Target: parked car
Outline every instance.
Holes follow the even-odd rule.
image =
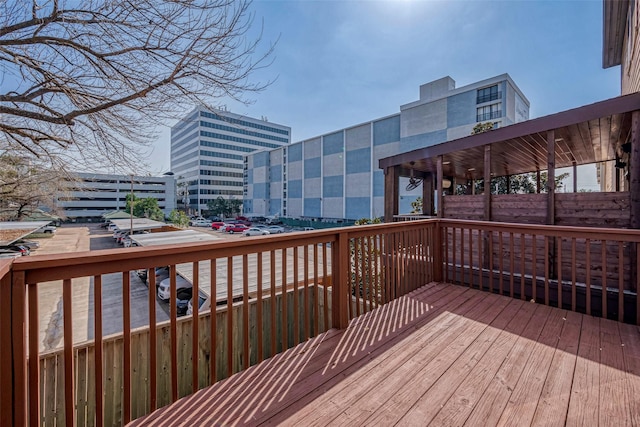
[[[214,230],[220,230],[218,229],[226,224],[223,222],[218,221],[216,222],[212,222],[211,224],[211,228]]]
[[[3,253],[12,252],[18,253],[23,256],[26,256],[30,254],[30,251],[28,247],[22,245],[12,244],[10,245],[0,246],[0,251],[5,252]]]
[[[11,258],[17,258],[21,256],[21,253],[16,251],[0,249],[0,259]]]
[[[254,236],[265,235],[269,235],[270,233],[268,230],[255,227],[251,227],[243,231],[242,234],[245,236]]]
[[[199,309],[203,309],[203,304],[207,301],[208,297],[202,293],[200,293],[199,298]],[[193,298],[192,298],[188,301],[186,315],[192,315],[193,313],[193,306],[192,304]]]
[[[212,222],[209,220],[202,218],[200,219],[198,219],[190,221],[190,226],[207,227],[209,227],[210,226]]]
[[[38,249],[40,246],[39,242],[30,240],[22,239],[20,239],[16,241],[15,240],[14,244],[18,244],[26,247],[33,251],[34,250]]]
[[[192,298],[192,288],[183,288],[177,290],[177,300],[176,298],[177,314],[179,316],[183,316],[187,313],[188,309],[188,305]]]
[[[56,226],[50,225],[42,228],[41,230],[45,233],[51,234],[56,232],[57,230]]]
[[[275,225],[272,225],[267,227],[267,231],[271,232],[269,233],[271,234],[275,234],[284,233],[284,231],[285,231],[283,227]]]
[[[165,279],[169,277],[169,266],[163,266],[154,268],[155,274],[155,286],[157,290],[161,282]],[[148,287],[149,283],[148,274],[148,269],[141,269],[136,272],[141,279]]]
[[[234,224],[225,228],[225,231],[232,234],[237,233],[242,233],[249,228],[245,225],[243,224]]]
[[[166,301],[170,299],[170,278],[168,277],[161,281],[158,287],[157,294],[159,299]],[[177,290],[185,288],[192,288],[192,283],[186,279],[179,275],[176,275],[176,286]]]

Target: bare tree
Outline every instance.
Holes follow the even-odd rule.
[[[75,178],[61,169],[45,160],[30,159],[24,156],[2,153],[0,157],[0,203],[1,217],[5,219],[22,220],[39,208],[48,208],[52,213],[57,213],[57,198],[66,196],[69,189],[73,187]]]
[[[144,147],[154,140],[156,125],[176,118],[195,104],[213,107],[217,100],[226,97],[245,102],[247,94],[264,89],[268,84],[248,80],[257,69],[267,65],[274,45],[270,45],[261,51],[261,33],[250,31],[253,19],[245,0],[95,0],[75,1],[53,0],[0,0],[0,66],[3,72],[0,100],[0,151],[17,150],[39,157],[81,156],[83,162],[105,163],[104,159],[131,159],[130,147]]]

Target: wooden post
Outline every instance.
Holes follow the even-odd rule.
[[[27,426],[28,395],[27,392],[28,388],[27,383],[27,354],[26,331],[26,285],[24,272],[13,272],[12,277],[11,300],[11,309],[12,315],[11,326],[12,346],[11,344],[12,358],[13,384],[12,396],[13,400],[13,425],[18,426]]]
[[[536,193],[540,193],[541,182],[541,178],[540,171],[541,170],[537,169],[536,174]]]
[[[629,182],[630,204],[630,227],[633,229],[640,229],[640,111],[637,110],[632,113],[631,136],[631,150],[629,162]],[[637,291],[635,284],[636,284],[637,274],[636,275],[637,267],[636,263],[637,255],[637,244],[630,245],[631,250],[630,259],[630,265],[632,290]]]
[[[573,192],[576,193],[578,192],[577,185],[577,165],[576,161],[573,161],[572,165],[573,167]]]
[[[422,193],[423,202],[422,215],[433,216],[434,210],[434,178],[432,173],[428,173],[423,181],[423,195]]]
[[[333,278],[332,283],[332,317],[333,327],[339,329],[343,329],[347,328],[349,322],[348,311],[349,297],[346,286],[348,282],[350,254],[348,236],[347,232],[339,232],[337,236],[337,241],[331,244],[336,246],[332,248],[332,274]]]
[[[399,166],[387,167],[384,171],[385,175],[384,208],[384,219],[386,223],[390,223],[394,221],[394,216],[399,213]]]
[[[506,175],[506,190],[507,194],[510,194],[511,192],[511,179],[510,181],[511,175]]]
[[[555,130],[551,130],[547,132],[547,191],[547,224],[551,225],[555,224]],[[549,271],[545,272],[550,276],[548,277],[556,278],[556,272],[560,266],[555,267],[557,262],[556,255],[556,241],[554,238],[553,241],[549,246],[548,253],[545,255],[549,258],[548,267]]]
[[[487,144],[484,148],[484,198],[483,202],[484,206],[484,221],[491,221],[491,145]],[[483,250],[483,268],[486,268],[489,264],[490,257],[489,248],[489,243],[490,233],[486,231],[482,232]]]
[[[13,421],[13,396],[12,385],[13,381],[12,356],[10,349],[12,348],[12,332],[11,328],[12,322],[12,306],[8,305],[0,311],[0,350],[0,384],[0,424],[7,425],[17,425]],[[12,277],[10,267],[11,262],[7,262],[0,270],[7,270],[5,274],[0,271],[0,294],[11,298],[12,292]]]
[[[491,221],[491,147],[488,143],[484,148],[484,221]]]
[[[442,218],[444,210],[443,203],[443,157],[438,155],[437,162],[437,169],[436,186],[437,190],[436,194],[437,214],[437,218]]]
[[[436,221],[433,228],[434,237],[432,241],[434,246],[433,251],[433,261],[434,263],[433,280],[437,282],[443,282],[443,254],[444,250],[442,238],[442,230],[441,226],[440,221]]]
[[[547,182],[546,186],[547,194],[547,224],[553,225],[555,221],[555,134],[554,130],[547,131]]]

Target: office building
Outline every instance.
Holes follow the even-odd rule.
[[[208,209],[207,204],[219,197],[243,200],[243,160],[245,155],[261,149],[273,149],[290,144],[291,129],[286,126],[235,114],[221,110],[211,111],[197,107],[171,129],[171,169],[177,179],[178,193],[178,206],[192,213],[200,213]]]
[[[492,123],[495,128],[505,126],[529,119],[529,102],[508,74],[498,76],[458,88],[450,76],[420,86],[420,98],[416,101],[400,106],[400,112],[283,147],[247,155],[245,161],[245,178],[244,213],[251,215],[265,215],[320,220],[352,220],[383,216],[384,184],[383,172],[378,167],[378,159],[459,138],[470,134],[477,123]],[[421,188],[401,193],[401,213],[411,212],[411,202],[421,195]]]

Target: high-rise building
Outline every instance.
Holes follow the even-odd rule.
[[[401,106],[398,113],[282,147],[246,155],[244,212],[253,215],[268,215],[292,218],[343,220],[381,217],[384,213],[384,173],[378,166],[378,159],[470,135],[476,123],[492,123],[494,127],[501,127],[529,119],[529,102],[508,74],[504,74],[456,89],[454,79],[447,77],[420,86],[420,99]],[[402,213],[411,211],[411,203],[422,194],[420,188],[412,191],[404,191],[400,196],[400,209]]]
[[[260,120],[220,110],[212,111],[197,107],[171,129],[171,169],[177,179],[178,205],[193,213],[199,213],[208,209],[207,203],[220,197],[227,199],[234,198],[243,200],[244,156],[259,149],[273,149],[289,144],[291,131],[289,127],[269,122],[265,119]]]

